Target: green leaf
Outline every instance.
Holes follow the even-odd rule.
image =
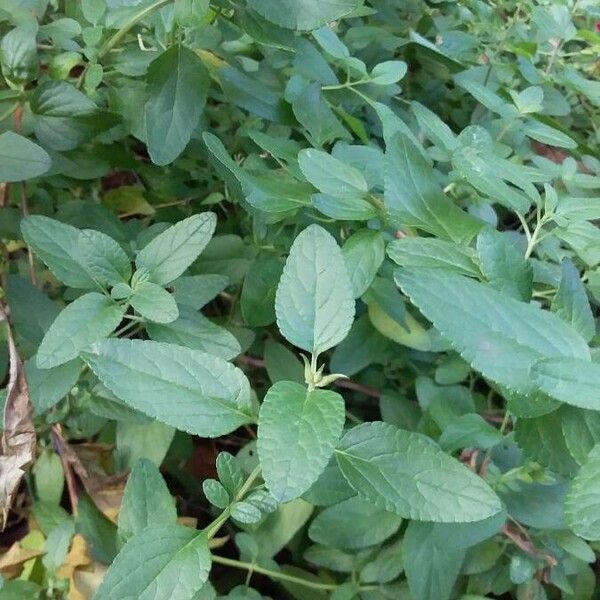
[[[0,135],[0,181],[7,182],[22,181],[40,176],[50,170],[52,164],[52,160],[45,150],[33,142],[22,136],[11,131],[6,131]]]
[[[58,316],[48,330],[42,341],[38,350],[36,364],[40,369],[48,369],[70,361],[75,358],[86,348],[91,344],[107,336],[116,328],[123,318],[124,308],[105,296],[95,292],[91,292],[82,296],[67,306]]]
[[[312,541],[331,547],[350,550],[363,548],[381,543],[396,533],[402,522],[402,518],[394,514],[381,509],[372,503],[358,496],[355,496],[332,506],[328,507],[318,514],[309,527],[308,534]]]
[[[407,237],[389,242],[386,250],[389,258],[399,265],[406,267],[419,267],[438,268],[476,277],[480,275],[479,270],[474,261],[475,253],[469,248],[449,241],[432,238]]]
[[[348,238],[342,247],[342,254],[352,286],[355,298],[362,296],[371,284],[384,259],[385,245],[381,232],[363,229]]]
[[[173,294],[178,304],[189,306],[197,310],[201,308],[214,298],[228,286],[229,282],[229,278],[223,275],[204,275],[184,276],[179,278],[173,284],[174,289]]]
[[[240,299],[242,315],[246,324],[251,327],[266,327],[275,321],[275,297],[277,286],[283,270],[283,261],[276,257],[262,257],[253,262],[245,277]]]
[[[119,244],[106,234],[90,229],[80,230],[78,237],[77,255],[87,271],[97,281],[101,284],[108,284],[113,286],[119,283],[127,283],[131,276],[131,264],[129,258]]]
[[[450,154],[457,148],[458,144],[456,137],[452,131],[444,121],[435,113],[416,101],[411,102],[411,108],[418,122],[421,129],[428,138],[437,146]]]
[[[515,244],[508,236],[490,228],[486,228],[477,236],[477,250],[481,271],[492,287],[507,295],[528,303],[531,298],[533,279],[533,269]]]
[[[175,523],[177,516],[174,502],[158,469],[152,462],[146,459],[141,459],[136,462],[129,476],[124,492],[118,519],[118,530],[123,538],[127,539],[150,526],[167,525]]]
[[[559,130],[535,119],[528,119],[523,127],[523,133],[534,140],[553,146],[572,150],[577,148],[578,144],[573,138]]]
[[[370,83],[378,85],[390,85],[398,82],[406,75],[407,69],[407,65],[404,61],[394,60],[389,61],[385,61],[376,65],[371,72],[370,77]]]
[[[78,381],[82,367],[81,361],[76,359],[49,369],[39,369],[36,364],[35,356],[25,363],[25,375],[27,380],[29,393],[35,411],[39,414],[51,408],[69,393]]]
[[[551,304],[552,311],[581,334],[586,341],[590,341],[594,335],[596,330],[595,322],[585,288],[580,278],[578,270],[570,260],[564,259],[561,265],[561,281]]]
[[[202,488],[204,493],[208,501],[217,508],[224,509],[230,504],[230,496],[225,487],[218,481],[214,479],[206,479],[203,481]]]
[[[433,171],[414,144],[405,134],[397,133],[391,140],[386,150],[385,169],[385,202],[392,215],[404,224],[415,227],[442,238],[460,242],[468,242],[481,228],[484,224],[463,211],[446,197],[434,176]]]
[[[84,493],[79,499],[78,506],[78,513],[76,517],[76,526],[77,532],[83,536],[89,545],[91,552],[93,558],[106,564],[110,564],[118,553],[118,538],[116,525],[103,514],[97,507],[88,495]]]
[[[164,52],[150,64],[147,75],[147,99],[144,110],[147,143],[150,156],[154,164],[163,165],[171,163],[181,154],[190,140],[192,133],[198,124],[205,103],[209,80],[208,73],[202,62],[195,52],[177,43]]]
[[[568,525],[575,534],[588,540],[600,541],[600,520],[599,516],[600,498],[600,445],[596,445],[590,452],[585,463],[573,480],[565,501],[565,515]]]
[[[194,261],[204,249],[213,235],[216,225],[216,214],[209,212],[194,215],[180,221],[153,239],[138,253],[135,263],[138,269],[147,275],[149,281],[161,285],[165,285],[177,279]]]
[[[151,321],[158,323],[170,323],[176,320],[179,315],[178,308],[174,298],[169,292],[159,285],[146,281],[142,281],[137,285],[129,299],[131,306],[143,317]]]
[[[200,313],[187,306],[182,306],[179,310],[179,317],[174,321],[168,324],[150,323],[146,324],[146,329],[150,337],[155,341],[178,345],[212,354],[225,360],[229,360],[240,354],[241,350],[240,344],[233,334],[223,327],[217,325]]]
[[[588,346],[578,334],[553,314],[507,296],[489,286],[452,273],[446,273],[440,269],[399,269],[395,275],[396,282],[412,301],[471,366],[486,377],[515,391],[525,394],[532,394],[538,389],[530,377],[530,368],[536,360],[546,357],[577,357],[584,361],[590,359]]]
[[[192,600],[195,594],[207,580],[211,562],[206,535],[177,524],[150,526],[128,540],[112,563],[95,595],[95,600],[113,600],[117,598],[134,598],[138,600],[153,600],[167,594],[170,600]]]
[[[313,149],[303,149],[298,155],[299,166],[306,179],[316,187],[322,193],[338,198],[350,198],[361,197],[369,190],[363,175],[356,169],[325,152]]]
[[[269,339],[265,344],[264,353],[265,367],[270,380],[274,384],[280,381],[290,381],[304,384],[304,366],[295,353],[282,344]]]
[[[79,238],[81,231],[71,226],[44,216],[36,215],[25,217],[21,223],[23,238],[36,254],[60,280],[71,287],[87,289],[93,289],[97,288],[96,282],[83,264],[78,259]]]
[[[595,410],[600,410],[600,397],[598,393],[600,382],[600,364],[574,358],[549,358],[537,361],[531,367],[531,377],[535,384],[550,397],[570,405]]]
[[[281,381],[270,387],[260,408],[258,434],[258,453],[264,480],[271,494],[281,503],[298,497],[308,490],[317,479],[328,463],[341,434],[345,419],[344,401],[340,395],[333,391],[317,389],[310,390],[299,384],[287,381]],[[306,461],[307,453],[310,453],[310,461]]]
[[[375,505],[406,518],[444,523],[478,521],[494,515],[501,510],[501,501],[483,480],[460,463],[446,454],[421,435],[403,430],[382,422],[362,424],[349,431],[342,439],[336,451],[336,458],[344,476],[353,488]]]
[[[447,532],[438,529],[436,525],[432,523],[412,521],[407,528],[402,545],[405,571],[411,595],[414,600],[447,600],[452,596],[453,586],[458,576],[465,557],[465,549],[455,548],[448,541]]]
[[[139,412],[129,409],[123,404],[113,401],[111,405],[121,407],[121,412],[114,417],[108,412],[107,417],[117,419],[116,430],[116,460],[120,469],[130,469],[141,459],[148,459],[157,466],[161,465],[169,450],[175,434],[174,428],[159,421],[152,421]],[[120,415],[127,410],[131,411],[128,418],[124,418]]]
[[[345,338],[352,324],[354,313],[353,291],[341,251],[335,240],[328,232],[318,225],[311,225],[297,236],[291,248],[277,289],[275,306],[278,326],[283,335],[293,344],[316,355],[336,345]]]
[[[126,404],[158,420],[202,437],[215,437],[223,435],[252,420],[250,413],[250,389],[247,379],[239,369],[217,357],[203,352],[169,344],[141,340],[114,339],[96,344],[83,354],[83,358],[105,386]]]
[[[350,13],[359,6],[361,0],[282,0],[273,6],[267,6],[260,0],[249,0],[247,5],[269,21],[287,29],[306,30],[316,29],[327,23],[341,18]]]
[[[37,50],[35,31],[28,27],[17,27],[4,34],[0,46],[0,63],[3,76],[8,80],[14,84],[23,84],[36,78],[39,68],[39,61]]]

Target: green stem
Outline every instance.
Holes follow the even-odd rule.
[[[350,88],[354,86],[363,84],[368,83],[369,79],[358,80],[353,82],[349,81],[342,84],[330,85],[326,86],[322,86],[321,90],[336,90]]]
[[[336,584],[322,583],[308,580],[303,578],[267,569],[255,564],[240,561],[216,555],[212,555],[212,561],[216,563],[261,574],[277,580],[284,581],[304,586],[305,587],[317,590],[329,591],[337,589],[340,585]],[[377,586],[372,585],[370,586],[362,586],[358,589],[362,591],[376,590]]]

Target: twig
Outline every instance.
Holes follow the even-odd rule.
[[[31,248],[27,245],[28,253],[28,262],[30,277],[32,283],[36,288],[38,283],[36,274],[35,269],[35,259]],[[29,209],[27,199],[27,193],[26,189],[25,182],[21,182],[21,207],[23,216],[25,217],[29,215]]]
[[[52,434],[53,444],[60,459],[65,477],[71,507],[74,515],[76,516],[78,512],[78,495],[72,469],[69,460],[64,451],[65,443],[62,433],[61,425],[59,423],[52,425]]]

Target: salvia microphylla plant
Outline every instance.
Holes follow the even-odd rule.
[[[0,600],[202,600],[227,599],[592,600],[599,597],[597,553],[600,549],[600,352],[595,320],[600,297],[600,97],[600,7],[596,0],[445,0],[0,0],[0,236],[1,240],[0,371],[4,416],[0,462]]]

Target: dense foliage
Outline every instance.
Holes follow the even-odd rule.
[[[595,316],[600,299],[600,131],[600,8],[596,0],[428,0],[43,0],[0,0],[0,233],[1,243],[0,365],[4,419],[0,464],[1,600],[50,598],[111,600],[312,599],[478,600],[488,598],[589,600],[600,597],[595,575],[600,544],[600,356]]]

